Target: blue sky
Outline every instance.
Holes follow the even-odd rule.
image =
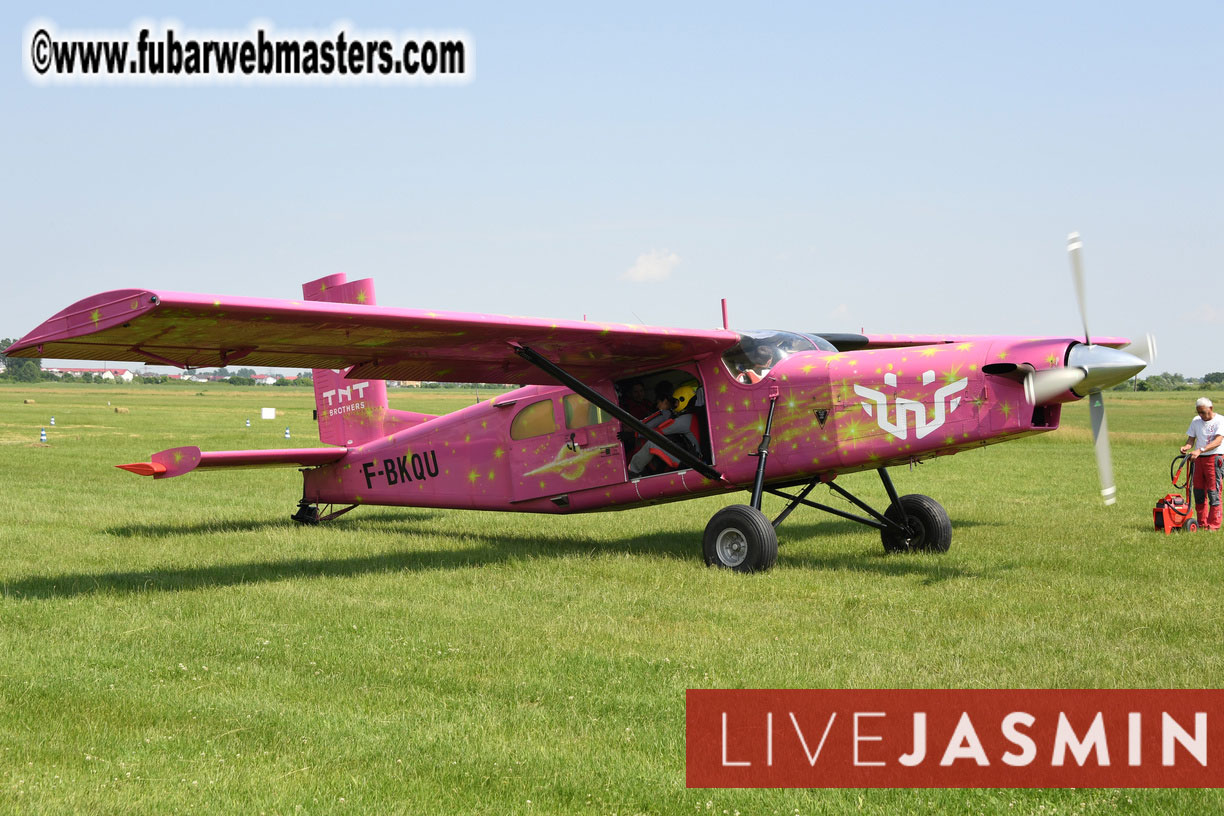
[[[1080,330],[1064,246],[1071,230],[1084,234],[1091,328],[1095,334],[1158,335],[1161,357],[1155,368],[1197,375],[1224,368],[1224,301],[1219,294],[1223,257],[1224,8],[1217,4],[829,4],[539,5],[518,9],[502,4],[86,4],[45,2],[5,5],[3,169],[0,227],[6,297],[0,303],[0,335],[19,336],[65,305],[92,293],[128,286],[294,298],[302,281],[341,271],[375,278],[383,305],[711,327],[720,324],[719,297],[729,298],[732,327],[871,332],[1074,334]],[[470,37],[475,79],[464,87],[36,87],[26,82],[19,55],[22,30],[40,16],[64,29],[126,29],[135,18],[176,19],[189,29],[241,29],[257,17],[283,28],[323,28],[343,18],[363,29],[464,29]],[[666,279],[641,282],[625,277],[639,257],[654,255]]]

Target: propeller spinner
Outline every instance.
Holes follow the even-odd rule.
[[[1101,485],[1101,494],[1106,506],[1115,503],[1116,495],[1104,402],[1101,392],[1106,388],[1124,381],[1135,375],[1154,360],[1156,351],[1155,340],[1151,334],[1146,335],[1144,342],[1133,344],[1125,350],[1091,344],[1087,320],[1085,279],[1082,266],[1082,242],[1078,232],[1068,235],[1068,246],[1076,295],[1085,336],[1085,343],[1073,345],[1068,353],[1065,367],[1032,371],[1024,379],[1025,394],[1031,404],[1040,405],[1068,392],[1080,397],[1088,397],[1094,445]]]

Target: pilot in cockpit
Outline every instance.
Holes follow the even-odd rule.
[[[762,343],[746,349],[748,364],[741,365],[737,378],[741,383],[754,384],[763,379],[768,372],[777,362],[777,356],[774,349],[770,346]]]

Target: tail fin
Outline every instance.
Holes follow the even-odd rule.
[[[324,443],[346,446],[361,445],[432,418],[430,415],[391,410],[388,406],[386,383],[382,380],[351,380],[345,377],[347,370],[313,369],[313,377],[320,437]],[[368,278],[347,283],[345,274],[340,273],[303,284],[303,296],[307,300],[375,306],[373,280]]]

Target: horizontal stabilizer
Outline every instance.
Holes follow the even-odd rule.
[[[321,448],[201,452],[198,447],[188,446],[171,449],[154,454],[151,462],[117,465],[117,467],[139,475],[152,476],[159,479],[182,475],[198,468],[303,467],[321,466],[339,460],[347,453],[347,449],[331,447]]]
[[[160,463],[143,463],[118,464],[116,467],[138,475],[147,476],[154,476],[165,473],[167,469],[165,465]]]

